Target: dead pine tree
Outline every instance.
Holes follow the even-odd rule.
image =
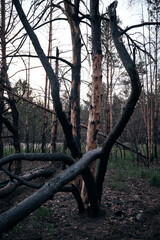
[[[116,48],[122,62],[130,78],[131,90],[129,97],[117,122],[103,143],[102,148],[98,148],[89,151],[81,157],[80,154],[79,149],[76,144],[72,132],[72,127],[63,111],[59,93],[59,87],[57,77],[48,61],[48,60],[32,28],[28,22],[19,0],[13,0],[14,5],[18,13],[20,19],[27,33],[31,40],[37,54],[48,76],[51,87],[51,93],[56,113],[59,121],[62,126],[66,139],[69,150],[70,149],[72,157],[70,157],[61,153],[56,153],[53,155],[48,155],[48,159],[60,160],[67,163],[69,167],[45,184],[32,195],[9,210],[0,215],[0,234],[4,233],[10,229],[19,222],[26,217],[32,212],[41,206],[46,201],[53,198],[56,193],[63,190],[63,188],[80,174],[82,177],[85,184],[90,208],[89,208],[91,215],[95,217],[98,215],[103,189],[103,184],[108,162],[109,155],[112,148],[116,141],[123,131],[133,112],[141,92],[141,85],[135,63],[131,58],[126,49],[122,40],[122,34],[117,25],[116,9],[117,5],[117,1],[113,2],[108,8],[110,25],[112,37]],[[10,156],[1,160],[0,161],[0,167],[13,160],[13,157],[27,159],[33,158],[40,159],[43,155],[24,155]],[[96,179],[93,176],[89,168],[90,164],[98,159],[100,159]],[[82,199],[78,190],[72,191],[78,203],[80,210],[84,211]],[[78,157],[80,161],[75,161]],[[94,1],[98,4],[100,1]],[[99,56],[98,54],[97,59],[98,62]]]

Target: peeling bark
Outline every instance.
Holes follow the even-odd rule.
[[[101,42],[101,28],[100,23],[101,25],[101,20],[98,7],[99,7],[99,1],[95,1],[91,0],[90,4],[90,8],[91,12],[90,15],[91,21],[92,41],[92,94],[91,105],[89,115],[88,127],[87,134],[87,142],[86,151],[88,151],[97,147],[97,137],[100,120],[101,103],[102,87],[102,76],[101,63],[102,59]]]
[[[102,89],[102,75],[101,64],[102,60],[101,41],[101,19],[99,13],[99,1],[91,0],[90,3],[90,18],[91,22],[92,42],[92,90],[91,105],[89,113],[89,115],[87,133],[86,152],[97,148],[98,134],[99,125],[100,121],[101,103]],[[84,183],[83,183],[81,195],[83,199],[84,202],[87,202],[87,197]],[[94,177],[95,177],[95,161],[90,167],[91,172]]]

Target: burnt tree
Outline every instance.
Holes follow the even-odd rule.
[[[130,78],[131,84],[131,93],[116,124],[104,142],[102,148],[98,148],[87,152],[82,158],[72,133],[72,127],[68,121],[65,114],[62,109],[62,105],[60,99],[58,82],[55,74],[45,55],[33,30],[29,24],[23,11],[20,2],[17,0],[12,0],[17,10],[18,14],[25,29],[31,40],[39,58],[48,76],[51,86],[51,91],[55,109],[58,118],[62,126],[67,142],[67,144],[72,154],[72,158],[69,157],[60,153],[49,155],[47,160],[54,160],[58,159],[70,165],[65,171],[59,174],[44,185],[32,195],[6,212],[0,215],[0,234],[4,233],[10,229],[20,221],[26,217],[48,200],[53,198],[58,191],[67,191],[65,184],[67,184],[80,174],[82,175],[86,188],[92,216],[96,216],[99,212],[99,204],[101,201],[104,177],[106,172],[109,155],[112,147],[123,131],[133,112],[141,92],[141,86],[135,63],[129,55],[123,43],[121,33],[117,26],[116,9],[117,1],[113,2],[109,7],[109,19],[112,36],[119,55]],[[0,160],[0,167],[14,159],[23,159],[27,158],[30,159],[34,158],[41,159],[42,155],[34,155],[16,155],[7,157]],[[90,171],[88,166],[99,158],[100,160],[96,182]],[[79,205],[79,210],[84,210],[80,195],[76,190],[72,188],[72,191]],[[78,157],[79,161],[75,162]]]

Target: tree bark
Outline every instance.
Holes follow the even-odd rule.
[[[80,22],[78,14],[79,6],[79,1],[74,1],[74,6],[70,5],[71,1],[69,0],[67,3],[64,1],[66,15],[70,26],[71,31],[72,49],[72,65],[73,63],[72,72],[72,77],[71,98],[71,118],[72,130],[73,136],[79,149],[79,151],[81,151],[81,147],[80,140],[81,136],[80,135],[80,85],[81,59],[81,41]]]
[[[101,151],[101,149],[97,149],[91,151],[87,153],[77,162],[58,175],[53,179],[45,184],[45,185],[32,195],[21,202],[6,212],[2,213],[0,216],[0,234],[2,234],[6,232],[27,216],[38,208],[45,202],[50,199],[53,199],[54,195],[64,186],[71,181],[78,175],[82,173],[90,163],[100,157]],[[90,194],[93,198],[94,201],[94,197]],[[92,191],[91,188],[90,191]]]
[[[21,21],[30,38],[42,64],[47,74],[50,81],[51,89],[51,93],[53,100],[56,113],[64,131],[68,146],[71,151],[73,158],[76,159],[80,158],[81,154],[77,145],[73,137],[72,131],[72,127],[69,123],[67,119],[66,115],[62,109],[62,105],[60,100],[59,89],[59,84],[56,76],[42,48],[35,33],[34,34],[33,30],[29,24],[23,10],[19,1],[20,0],[13,0],[13,2],[15,6]],[[88,195],[91,193],[95,193],[88,197],[92,206],[92,203],[94,207],[91,206],[91,210],[93,210],[93,215],[97,214],[99,209],[98,205],[97,192],[94,190],[96,186],[95,185],[95,181],[93,177],[89,173],[89,169],[88,169],[82,173],[82,176],[85,180]],[[88,177],[84,175],[88,174]]]
[[[116,9],[117,5],[117,1],[115,1],[108,7],[110,20],[111,33],[114,41],[114,43],[118,52],[122,62],[130,78],[131,82],[131,92],[129,97],[124,107],[121,115],[116,124],[106,139],[103,145],[102,152],[98,169],[97,177],[96,179],[99,198],[99,201],[101,201],[102,191],[104,179],[107,167],[109,155],[112,147],[116,141],[123,131],[131,116],[134,110],[136,104],[139,98],[141,91],[141,84],[139,78],[138,73],[136,69],[135,63],[131,58],[128,53],[122,41],[121,34],[118,29],[117,24]]]
[[[97,143],[99,126],[100,122],[101,103],[102,93],[102,76],[101,63],[102,59],[101,42],[101,18],[99,14],[99,0],[91,0],[90,3],[90,18],[91,22],[92,42],[92,89],[91,104],[89,114],[89,116],[87,134],[86,152],[97,148]],[[87,197],[85,188],[85,184],[83,183],[81,195],[84,202],[87,202]],[[95,161],[90,167],[91,172],[94,177],[95,177]]]
[[[9,92],[13,92],[12,91],[8,77],[7,71],[8,69],[6,59],[6,43],[5,34],[6,36],[5,29],[5,23],[6,19],[5,14],[6,9],[5,8],[5,1],[1,1],[1,15],[2,13],[1,22],[1,28],[2,34],[1,38],[2,60],[1,76],[2,78],[3,84],[5,84],[7,89],[10,90],[6,93],[8,93],[9,102],[12,112],[11,110],[12,118],[12,126],[10,129],[13,135],[13,143],[16,154],[20,152],[19,131],[19,125],[18,127],[19,121],[19,114],[16,106],[14,96]],[[15,165],[15,171],[16,173],[20,173],[21,171],[21,162],[16,162]],[[0,118],[4,120],[4,116]]]
[[[45,153],[46,151],[46,136],[47,132],[48,118],[48,113],[46,110],[44,113],[43,125],[42,140],[42,153]],[[48,57],[52,55],[52,29],[53,31],[52,26],[52,0],[50,0],[50,13],[49,20],[50,18],[49,28],[48,45]],[[46,73],[45,82],[45,89],[44,104],[45,108],[49,107],[47,105],[47,100],[49,97],[49,93],[50,93],[49,89],[50,87],[48,83],[48,77]],[[52,59],[50,59],[49,61],[51,64]]]
[[[5,183],[1,182],[3,183],[0,182],[0,198],[6,197],[7,196],[13,192],[16,188],[22,185],[26,185],[32,187],[36,186],[31,184],[33,183],[29,184],[31,185],[27,184],[32,180],[41,177],[51,177],[55,171],[55,169],[51,168],[46,168],[42,167],[44,168],[36,169],[34,170],[24,174],[20,176],[20,179],[15,180],[13,175],[12,177],[12,182],[11,180],[5,181]],[[44,184],[39,184],[39,187],[35,187],[38,188],[42,187],[42,185]],[[22,182],[21,180],[22,178]]]
[[[5,49],[6,48],[3,48],[3,44],[5,41],[5,5],[3,0],[1,0],[1,25],[0,32],[1,48],[1,52],[2,58],[5,55]],[[2,59],[2,66],[0,70],[0,115],[2,115],[4,110],[4,103],[3,99],[4,93],[4,78],[5,80],[4,73],[5,73],[3,68],[4,64],[4,60]],[[3,142],[2,138],[3,134],[3,123],[4,122],[0,121],[0,158],[4,157],[3,156]],[[5,44],[4,46],[5,47]]]
[[[62,104],[60,100],[59,89],[59,85],[57,77],[48,61],[48,60],[40,44],[36,35],[31,27],[28,22],[24,12],[18,0],[13,0],[13,2],[15,6],[22,23],[32,42],[36,52],[48,76],[50,82],[51,88],[51,93],[53,100],[54,105],[57,116],[61,124],[66,137],[67,143],[68,146],[71,151],[73,157],[75,158],[79,157],[79,150],[76,144],[75,143],[72,133],[72,127],[67,118],[66,115],[62,109]]]
[[[57,152],[56,151],[56,146],[57,134],[58,120],[55,112],[54,105],[53,106],[53,110],[54,114],[52,114],[52,119],[51,134],[51,153]],[[57,56],[55,67],[55,73],[58,79],[58,72],[59,66],[58,62],[59,54],[59,50],[57,46],[56,51],[56,58]]]
[[[101,42],[101,28],[100,23],[101,25],[101,19],[99,13],[99,1],[95,0],[91,0],[90,3],[90,15],[91,21],[92,41],[92,96],[89,117],[87,135],[87,142],[86,151],[88,151],[96,148],[97,146],[97,141],[98,131],[100,120],[101,99],[102,93],[102,76],[101,63],[102,59]],[[93,169],[93,173],[94,175],[94,171]]]

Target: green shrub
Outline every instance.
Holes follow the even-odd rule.
[[[133,154],[128,151],[125,152],[125,159],[122,153],[121,155],[120,152],[116,152],[116,156],[114,153],[114,150],[110,157],[108,165],[108,169],[114,169],[115,174],[114,175],[114,180],[116,181],[111,183],[113,187],[115,187],[119,188],[120,187],[115,185],[117,185],[117,182],[122,182],[129,178],[144,178],[148,180],[151,186],[160,186],[160,171],[156,169],[150,168],[149,169],[141,166],[137,166],[135,159],[133,155]]]
[[[40,221],[47,220],[47,218],[51,217],[53,212],[54,211],[50,209],[42,206],[40,207],[34,212],[33,211],[32,217],[33,225],[34,227],[38,227],[40,222]]]
[[[38,208],[34,213],[34,215],[38,218],[46,218],[51,216],[52,214],[52,210],[48,208],[42,206]]]
[[[153,174],[150,178],[149,182],[151,186],[153,186],[160,187],[160,174],[156,172],[154,173]]]
[[[123,190],[126,186],[127,188],[127,184],[123,182],[119,181],[114,181],[116,180],[112,179],[111,178],[110,183],[111,188],[113,188],[117,190]]]

